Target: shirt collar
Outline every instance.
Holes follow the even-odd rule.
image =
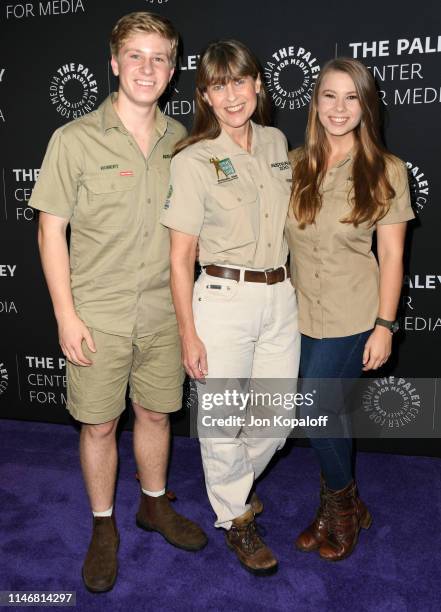
[[[346,164],[347,162],[352,161],[353,161],[355,153],[355,146],[353,146],[343,159],[334,167],[339,168]]]
[[[225,130],[222,130],[219,136],[212,140],[207,141],[207,145],[213,155],[225,155],[229,156],[244,155],[248,154],[248,152],[234,142]],[[252,143],[251,154],[253,154],[261,147],[263,138],[262,139],[263,127],[251,121],[252,135]]]
[[[117,98],[117,92],[112,92],[101,105],[102,117],[102,127],[104,132],[108,131],[109,129],[116,128],[120,129],[124,134],[128,132],[114,108],[114,103]],[[159,107],[156,107],[155,116],[155,129],[162,137],[170,126],[170,125],[165,115],[160,111]]]

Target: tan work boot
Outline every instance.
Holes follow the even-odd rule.
[[[83,566],[82,571],[83,580],[87,589],[92,592],[105,592],[111,590],[115,583],[118,569],[117,554],[119,543],[119,535],[116,526],[114,514],[110,517],[94,517],[92,537]]]
[[[253,491],[250,498],[249,502],[254,515],[259,515],[263,512],[264,508],[263,502],[260,499],[255,491]]]
[[[226,533],[226,542],[229,548],[235,552],[240,562],[246,570],[258,576],[269,575],[275,573],[278,567],[278,563],[272,552],[266,544],[261,539],[257,531],[253,512],[250,510],[240,516],[234,519],[231,528]]]
[[[189,551],[196,551],[200,550],[206,546],[208,539],[204,531],[196,524],[178,513],[171,507],[170,500],[167,494],[156,497],[149,496],[141,492],[141,497],[139,509],[136,518],[136,522],[137,526],[147,531],[155,531],[159,533],[171,544],[179,548]]]

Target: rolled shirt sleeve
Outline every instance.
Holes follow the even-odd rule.
[[[49,142],[44,158],[38,179],[35,185],[29,205],[34,208],[70,220],[77,201],[77,194],[82,172],[78,158],[75,154],[74,147],[66,145],[66,136],[63,133],[63,128],[59,128],[54,133]]]
[[[205,194],[204,183],[198,172],[194,162],[184,151],[172,158],[170,169],[170,184],[160,219],[161,223],[167,227],[190,235],[199,236],[204,220],[204,214],[205,210],[204,203]]]
[[[395,191],[395,195],[391,202],[389,210],[387,214],[382,219],[377,222],[377,225],[381,225],[394,224],[408,221],[416,217],[411,206],[409,183],[407,169],[406,165],[399,158],[393,158],[387,162],[387,171],[389,180],[391,185]]]

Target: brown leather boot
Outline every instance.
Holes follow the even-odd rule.
[[[141,497],[139,509],[136,518],[136,522],[137,526],[147,531],[155,531],[159,533],[171,544],[179,548],[189,551],[198,551],[205,547],[208,541],[207,537],[203,530],[196,524],[178,513],[171,507],[170,500],[167,494],[156,497],[149,496],[141,492]]]
[[[249,510],[241,516],[234,519],[231,528],[226,533],[226,542],[229,548],[235,552],[240,562],[246,570],[257,576],[269,575],[275,573],[278,567],[278,563],[272,552],[269,548],[262,540],[257,532],[253,511]]]
[[[111,590],[115,583],[118,569],[117,554],[119,543],[119,536],[116,525],[114,514],[110,517],[93,517],[93,530],[91,540],[82,570],[83,580],[87,589],[92,592],[105,592]]]
[[[320,479],[320,504],[314,520],[298,537],[295,542],[295,545],[297,549],[303,552],[309,552],[317,550],[326,539],[328,534],[327,494],[328,490],[324,479],[321,474]]]
[[[254,515],[259,515],[263,512],[264,508],[263,502],[260,499],[255,491],[253,491],[250,497],[250,498],[249,502],[251,506],[251,510],[253,511]]]
[[[327,538],[321,545],[319,549],[320,558],[330,561],[339,561],[349,556],[352,552],[357,542],[360,528],[368,529],[372,522],[372,518],[367,508],[358,496],[355,482],[353,481],[343,489],[338,491],[328,490],[327,505],[328,510],[329,534]]]

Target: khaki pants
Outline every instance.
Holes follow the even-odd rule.
[[[203,272],[195,284],[193,306],[196,329],[207,350],[208,373],[206,384],[198,386],[199,392],[219,391],[224,379],[251,378],[259,385],[259,378],[263,384],[271,379],[280,379],[280,386],[285,391],[295,392],[300,352],[300,337],[297,324],[297,305],[295,292],[289,279],[273,285],[230,280],[210,276]],[[228,427],[219,437],[210,437],[200,432],[200,443],[207,490],[211,504],[217,516],[216,526],[229,529],[232,520],[249,510],[247,500],[254,481],[263,471],[277,450],[283,447],[290,429],[278,430],[278,435],[270,437],[256,437],[252,427],[245,425],[234,428]]]

